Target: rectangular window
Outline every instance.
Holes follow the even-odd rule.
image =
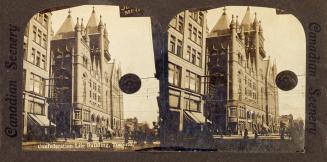
[[[168,65],[169,75],[168,79],[170,84],[177,86],[180,86],[180,82],[181,78],[180,80],[181,74],[181,67],[177,66],[173,64],[169,63]]]
[[[44,14],[44,22],[43,20],[44,26],[46,26],[47,28],[48,24],[48,16]]]
[[[199,52],[198,51],[196,58],[196,65],[200,67],[201,67],[202,57],[201,53]]]
[[[180,96],[172,94],[169,94],[169,107],[174,108],[179,108],[180,106]]]
[[[194,111],[199,112],[200,112],[200,106],[201,101],[200,97],[195,96],[188,94],[186,94],[185,98],[184,96],[184,101],[185,105],[184,105],[186,110]]]
[[[196,51],[194,48],[192,51],[191,62],[192,64],[196,64]]]
[[[188,38],[191,39],[193,38],[191,38],[192,36],[192,26],[193,25],[189,24],[188,29]]]
[[[32,35],[33,41],[37,42],[36,41],[37,34],[37,30],[36,26],[33,26],[33,37]]]
[[[182,33],[183,33],[184,23],[184,18],[181,16],[179,16],[178,25],[177,30],[178,30]]]
[[[75,119],[81,119],[80,112],[81,111],[75,111]]]
[[[196,91],[196,75],[194,73],[190,73],[190,88],[192,91]]]
[[[193,28],[193,32],[192,39],[194,42],[197,42],[197,30],[194,26]]]
[[[181,58],[182,54],[182,44],[183,44],[181,40],[178,40],[177,47],[177,52],[176,52],[178,56],[180,56]]]
[[[170,52],[175,53],[176,38],[176,37],[172,35],[171,35],[170,39],[170,43],[169,50]]]
[[[203,25],[203,20],[204,16],[202,12],[200,12],[199,15],[199,22],[202,27]]]
[[[198,42],[197,42],[201,47],[202,45],[202,32],[199,31],[198,34]]]
[[[35,64],[35,57],[36,55],[35,50],[36,49],[32,48],[32,52],[29,59],[32,64]]]
[[[198,75],[187,70],[186,73],[185,77],[185,81],[184,85],[186,89],[190,89],[190,90],[195,92],[200,93],[201,87],[201,77]]]
[[[40,95],[44,96],[45,86],[45,80],[39,76],[35,75],[36,74],[31,73],[30,84],[30,90],[35,93]]]
[[[37,53],[35,63],[36,66],[40,67],[41,61],[41,55],[39,51],[37,51]]]
[[[46,57],[43,53],[42,56],[41,63],[40,67],[44,69],[46,69]]]
[[[42,39],[42,34],[41,30],[38,30],[38,33],[37,42],[40,46],[41,44],[41,39],[42,41],[41,37]]]
[[[185,80],[184,84],[186,85],[184,85],[186,89],[190,89],[190,71],[186,71]]]
[[[23,59],[26,60],[27,60],[27,43],[24,42],[23,47]]]
[[[47,45],[47,35],[45,34],[43,34],[43,38],[42,45],[45,49]]]
[[[23,85],[23,90],[25,90],[26,78],[26,69],[23,69],[23,78],[22,85],[23,83],[22,87]]]
[[[184,57],[185,60],[190,61],[191,49],[191,47],[189,46],[187,46],[187,51]]]

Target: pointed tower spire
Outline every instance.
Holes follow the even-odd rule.
[[[71,11],[69,7],[68,13],[68,17],[71,17]]]
[[[244,40],[245,35],[244,34],[244,28],[245,27],[241,26],[240,31],[240,39],[243,40]]]
[[[223,35],[229,33],[229,22],[226,12],[226,7],[224,7],[223,10],[223,12],[221,16],[211,31],[209,35],[209,36],[211,35],[215,36],[213,35]]]
[[[53,38],[54,39],[59,39],[73,37],[74,35],[74,30],[73,23],[74,25],[71,15],[71,11],[69,8],[68,13],[68,14],[65,20]]]
[[[96,13],[93,5],[93,8],[87,24],[86,27],[87,29],[88,27],[88,30],[89,34],[96,33],[98,33],[98,29],[97,31],[98,25],[96,15]]]
[[[249,31],[251,29],[251,25],[253,21],[252,20],[250,11],[250,7],[248,6],[245,14],[241,23],[241,26],[244,26],[244,30],[247,31]]]
[[[102,17],[102,15],[100,15],[100,19],[99,26],[103,26]]]
[[[81,29],[83,32],[84,28],[83,17],[82,19],[81,17]]]
[[[235,20],[234,19],[234,15],[232,15],[232,19],[230,25],[230,29],[234,29],[236,26]]]
[[[106,36],[108,36],[108,32],[106,26],[106,24],[104,24],[104,36],[108,37]]]
[[[238,16],[236,14],[236,28],[238,28],[239,27]]]
[[[259,33],[262,33],[263,31],[261,23],[261,19],[259,22]]]
[[[79,22],[79,18],[77,16],[77,21],[75,26],[75,30],[80,31],[81,27]]]
[[[90,40],[89,35],[88,28],[85,28],[85,40],[87,44],[88,44]]]
[[[256,25],[258,24],[257,15],[256,11],[255,14],[254,12],[255,16],[253,24]]]

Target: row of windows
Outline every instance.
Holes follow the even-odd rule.
[[[176,16],[172,19],[170,23],[171,27],[175,28],[176,30],[183,34],[184,32],[184,17],[180,15],[179,15],[177,16]]]
[[[75,114],[74,119],[82,120],[81,119],[84,121],[90,121],[90,112],[88,111],[81,111],[84,113],[82,113],[79,111],[75,111]]]
[[[186,96],[184,98],[184,104],[185,110],[195,111],[199,112],[200,110],[201,101],[200,97],[194,96],[190,94],[185,94]],[[169,96],[169,107],[172,108],[180,109],[180,100],[181,98],[180,93],[176,92],[170,91]]]
[[[36,50],[37,49],[32,48],[32,51],[29,57],[27,61],[28,61],[36,66],[41,68],[45,70],[47,69],[47,58],[45,53],[41,54],[41,52]],[[25,56],[23,57],[26,59],[27,59]],[[24,52],[25,54],[25,50],[24,48]]]
[[[188,38],[199,45],[202,46],[203,39],[202,32],[199,30],[194,26],[191,25],[193,24],[189,24],[188,29]]]
[[[193,96],[189,94],[186,94],[186,97],[184,97],[185,107],[186,110],[201,112],[200,111],[201,100],[200,97]]]
[[[201,85],[201,80],[200,76],[196,75],[196,74],[189,71],[186,71],[185,86],[185,88],[195,92],[200,93]]]
[[[41,33],[43,32],[34,25],[33,26],[32,40],[44,48],[48,47],[47,46],[47,39],[48,41],[47,34],[45,33]]]
[[[181,81],[181,67],[170,63],[168,65],[168,82],[173,85],[176,86],[180,87]]]
[[[36,103],[38,102],[28,101],[28,106],[26,111],[30,113],[41,115],[45,115],[45,108],[44,104]]]
[[[196,49],[191,48],[191,46],[187,46],[187,51],[183,57],[183,42],[181,40],[177,39],[177,44],[176,41],[176,37],[173,35],[171,35],[170,38],[169,51],[174,54],[180,57],[182,57],[186,60],[197,66],[201,67],[202,65],[202,56],[201,51],[197,51]]]
[[[190,17],[195,21],[202,26],[203,24],[204,18],[204,14],[202,12],[198,11],[194,12],[190,12]]]
[[[253,79],[247,78],[245,75],[244,81],[245,85],[249,87],[248,88],[255,90],[256,90],[257,86],[255,82],[253,81],[251,80]]]
[[[201,89],[201,77],[198,75],[194,73],[187,70],[185,75],[185,79],[184,84],[185,88],[194,92],[200,93]],[[181,67],[178,66],[171,63],[169,63],[168,66],[168,82],[172,85],[179,87],[181,87]]]
[[[187,46],[187,51],[184,57],[184,59],[188,61],[197,66],[201,67],[202,65],[202,56],[201,52],[197,51],[196,49],[192,49],[191,46]]]
[[[29,84],[29,88],[30,92],[32,92],[39,95],[44,96],[45,94],[45,79],[39,76],[32,73],[31,72]],[[26,72],[24,69],[23,75],[24,79],[23,77],[23,87],[25,87],[26,81],[25,83],[26,77]]]
[[[257,99],[257,95],[256,95],[255,91],[253,91],[250,89],[245,88],[245,94],[246,96],[251,98],[255,100]]]
[[[49,22],[49,18],[48,15],[44,14],[41,14],[39,13],[35,15],[34,18],[36,20],[41,24],[47,28]]]

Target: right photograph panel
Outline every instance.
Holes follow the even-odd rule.
[[[296,17],[286,11],[272,8],[245,6],[228,6],[209,10],[197,9],[187,10],[178,14],[170,21],[168,31],[168,80],[169,106],[160,113],[160,138],[162,146],[175,146],[186,149],[237,152],[304,152],[305,108],[306,43],[303,27]]]

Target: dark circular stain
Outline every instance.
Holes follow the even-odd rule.
[[[276,80],[275,81],[278,88],[282,90],[287,91],[291,90],[296,87],[297,83],[298,83],[298,79],[296,74],[294,72],[287,70],[281,72],[276,76]]]
[[[136,92],[140,89],[141,85],[141,79],[135,74],[129,73],[127,74],[126,74],[120,78],[119,82],[119,86],[122,91],[127,94],[132,94]]]

